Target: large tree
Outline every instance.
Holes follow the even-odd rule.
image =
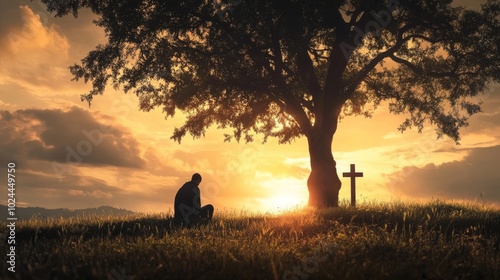
[[[81,98],[89,103],[109,85],[132,91],[139,97],[141,110],[148,111],[156,107],[162,107],[167,117],[172,117],[178,109],[187,115],[186,123],[175,129],[172,138],[179,141],[188,133],[195,137],[204,136],[205,129],[211,125],[234,130],[226,139],[250,141],[255,133],[263,134],[264,139],[276,136],[281,144],[297,137],[306,136],[309,146],[311,173],[307,182],[310,206],[338,206],[338,191],[341,186],[332,152],[332,140],[342,115],[371,114],[371,107],[387,101],[391,111],[397,114],[405,113],[408,117],[400,127],[400,131],[414,126],[420,130],[426,122],[435,125],[439,136],[446,135],[458,142],[460,128],[466,126],[468,118],[482,109],[475,97],[499,79],[499,0],[489,0],[477,11],[453,6],[450,0],[317,0],[241,0],[237,1],[203,0],[42,0],[56,16],[77,15],[80,9],[90,8],[99,18],[94,22],[105,30],[109,42],[98,46],[70,69],[76,80],[82,79],[92,83],[93,89]]]

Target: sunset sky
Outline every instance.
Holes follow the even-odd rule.
[[[204,138],[194,140],[188,135],[180,144],[170,139],[174,128],[183,124],[183,115],[179,111],[174,118],[165,120],[161,108],[147,113],[139,111],[137,96],[108,88],[104,95],[95,97],[91,107],[80,101],[80,95],[90,90],[90,85],[74,81],[67,67],[78,62],[97,45],[107,43],[103,31],[92,23],[93,15],[85,10],[77,17],[55,18],[46,12],[43,3],[24,1],[3,1],[0,18],[0,168],[0,181],[6,185],[7,161],[17,162],[17,181],[16,196],[18,206],[37,206],[49,208],[84,208],[105,205],[145,212],[164,212],[172,208],[175,191],[196,172],[202,173],[202,204],[212,203],[217,211],[236,209],[259,211],[273,211],[294,205],[304,205],[308,198],[306,182],[310,170],[306,139],[302,138],[290,144],[278,145],[274,138],[262,145],[258,138],[252,143],[223,142],[225,131],[209,128]],[[424,201],[435,198],[457,201],[473,201],[500,206],[500,85],[494,85],[482,97],[484,112],[471,118],[469,127],[461,131],[461,146],[446,138],[436,140],[435,128],[428,124],[420,135],[415,129],[402,134],[396,129],[406,116],[391,115],[385,105],[378,108],[371,119],[352,117],[343,119],[334,138],[333,149],[339,174],[348,171],[352,162],[365,177],[357,179],[358,202],[373,201],[415,200]],[[341,200],[350,198],[349,178],[341,178],[343,185],[339,195]],[[459,4],[477,8],[477,1],[455,1]],[[7,192],[0,199],[0,204],[7,204]]]

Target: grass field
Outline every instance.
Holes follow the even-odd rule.
[[[471,204],[467,205],[438,201],[425,204],[393,203],[367,204],[352,208],[345,205],[335,209],[315,210],[298,210],[277,215],[244,213],[217,213],[212,223],[188,228],[175,228],[167,215],[138,215],[125,218],[101,218],[83,217],[65,220],[61,219],[18,221],[16,231],[16,273],[9,272],[7,262],[2,261],[1,279],[113,279],[117,280],[148,279],[500,279],[500,211]],[[3,242],[1,248],[4,257],[8,251],[7,243]],[[7,233],[5,224],[0,231],[4,237]]]

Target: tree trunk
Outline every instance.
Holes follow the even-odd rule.
[[[320,129],[315,135],[308,136],[308,140],[311,168],[311,172],[307,182],[309,193],[309,206],[318,207],[338,207],[338,196],[341,186],[341,182],[337,174],[336,163],[332,155],[332,149],[331,149],[333,137],[336,129],[336,122],[333,129]]]

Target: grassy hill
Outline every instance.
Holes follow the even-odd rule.
[[[170,216],[141,214],[118,218],[110,216],[19,221],[16,230],[16,273],[7,272],[8,263],[2,262],[1,279],[249,279],[500,279],[500,211],[475,205],[463,205],[437,201],[427,204],[411,204],[397,203],[361,205],[355,208],[344,206],[334,209],[297,211],[275,215],[243,213],[217,213],[211,223],[190,228],[175,228]],[[1,235],[7,235],[6,226],[2,226]],[[2,242],[2,252],[7,252],[7,245]]]

